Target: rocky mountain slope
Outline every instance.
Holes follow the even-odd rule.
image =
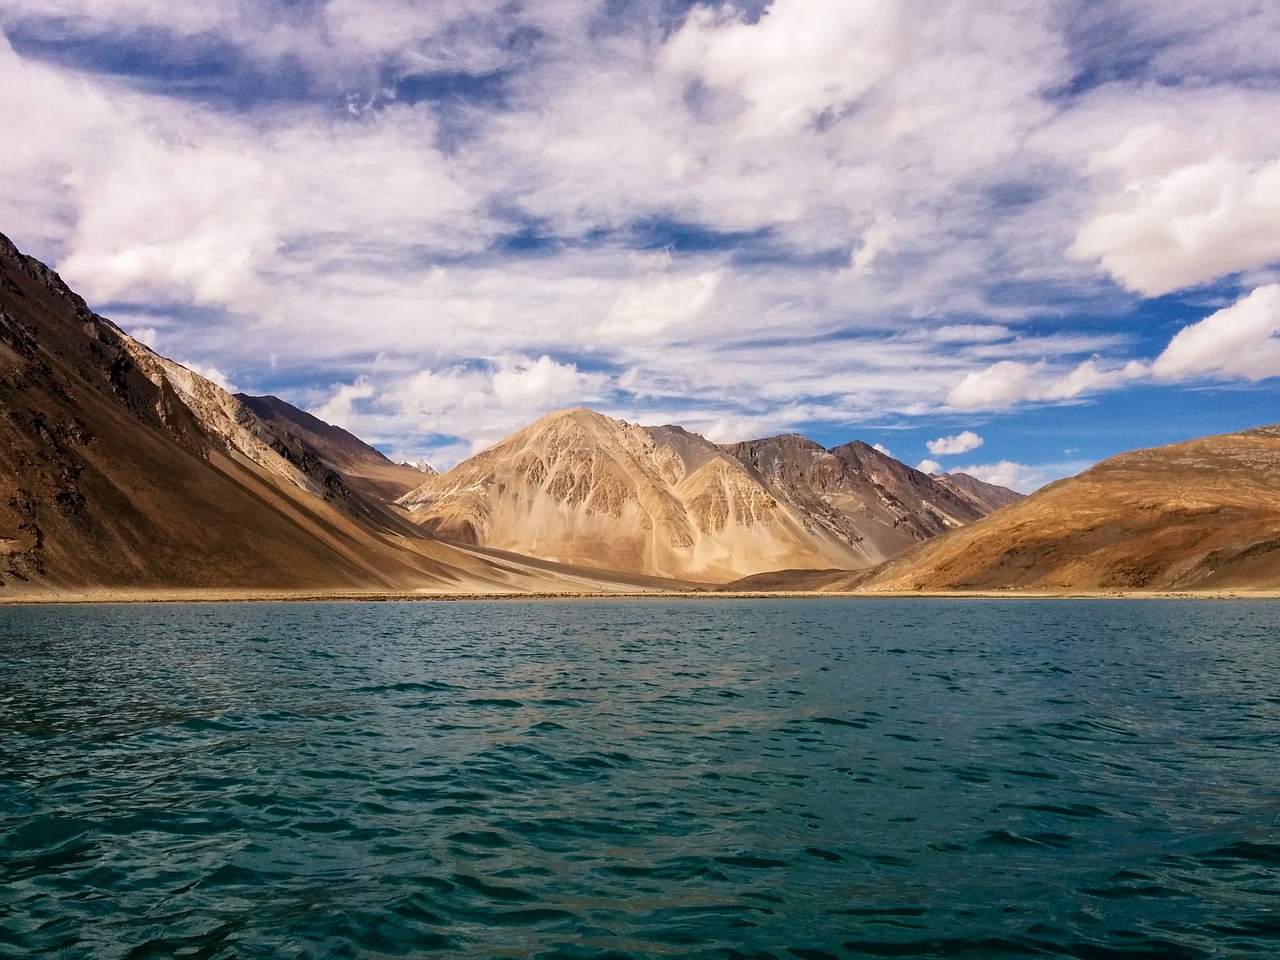
[[[397,463],[346,430],[332,425],[273,396],[252,396],[241,393],[234,397],[278,433],[288,434],[300,440],[313,450],[326,464],[339,473],[349,487],[381,502],[391,501],[411,491],[436,472],[429,467]]]
[[[437,589],[540,589],[567,578],[467,553],[427,538],[394,511],[357,492],[306,443],[272,427],[220,387],[155,354],[94,313],[53,272],[0,236],[0,573],[0,597],[54,588]]]
[[[857,566],[869,566],[878,563],[921,541],[972,522],[989,512],[970,498],[858,440],[829,450],[801,436],[791,434],[721,447],[761,477],[772,495],[789,503],[804,516],[810,529],[825,528],[848,545],[857,555]]]
[[[961,472],[936,475],[933,479],[976,507],[983,516],[1024,499],[1025,495],[1006,487],[986,482]]]
[[[1077,476],[1057,482],[979,522],[903,553],[864,579],[846,579],[830,585],[830,589],[858,588],[871,591],[1028,590],[1164,590],[1280,587],[1280,425],[1122,454],[1103,462]]]
[[[551,414],[444,474],[430,479],[398,502],[426,530],[445,539],[602,568],[717,582],[784,568],[859,568],[869,566],[920,540],[976,519],[983,511],[921,473],[856,442],[829,452],[804,438],[791,436],[721,447],[675,426],[641,427],[579,408]]]

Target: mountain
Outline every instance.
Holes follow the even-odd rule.
[[[722,449],[753,470],[774,496],[790,504],[805,518],[809,529],[824,528],[846,543],[856,556],[856,566],[874,565],[919,542],[976,520],[990,511],[957,491],[859,441],[828,449],[795,433],[776,437],[723,446]]]
[[[935,475],[934,480],[974,506],[984,515],[1024,499],[1025,495],[1005,487],[980,480],[962,472]]]
[[[830,451],[795,435],[721,447],[676,426],[641,427],[578,408],[551,414],[442,475],[430,479],[398,502],[424,529],[441,538],[607,569],[715,582],[786,568],[855,569],[869,566],[922,539],[978,518],[977,507],[924,475],[858,442]]]
[[[396,463],[348,431],[328,423],[273,396],[252,396],[241,393],[235,397],[278,433],[291,435],[307,445],[353,489],[380,502],[389,502],[407,493],[421,484],[425,474],[434,475],[435,471],[425,464],[411,464]]]
[[[548,415],[446,473],[430,479],[398,502],[427,530],[446,539],[489,546],[555,560],[654,575],[716,581],[780,566],[844,566],[851,555],[837,540],[808,532],[802,519],[770,495],[742,464],[704,439],[675,427],[646,429],[581,408]]]
[[[1059,481],[976,523],[908,551],[860,580],[846,579],[830,588],[878,591],[1025,590],[1177,590],[1280,587],[1280,425],[1120,454],[1072,478]]]
[[[398,513],[355,490],[307,444],[270,426],[242,401],[179,365],[159,356],[89,309],[51,270],[0,236],[0,482],[0,597],[63,589],[484,590],[595,589],[576,571],[553,572],[467,553],[426,537]]]

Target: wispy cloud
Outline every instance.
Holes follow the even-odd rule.
[[[1273,223],[1280,218],[1278,12],[1258,3],[1133,0],[1064,9],[1043,3],[782,0],[681,6],[642,0],[610,13],[589,0],[513,5],[483,0],[341,0],[172,6],[155,0],[11,0],[0,13],[0,109],[10,133],[0,154],[0,228],[55,265],[90,299],[157,333],[165,350],[226,372],[245,388],[281,392],[406,454],[470,448],[557,405],[591,401],[635,420],[674,419],[723,437],[816,425],[847,432],[890,415],[925,422],[951,411],[1079,402],[1131,386],[1274,375],[1267,295],[1242,299],[1280,259]],[[1149,297],[1225,281],[1236,311],[1177,330],[1097,322]],[[1133,341],[1169,343],[1163,356],[1133,348]]]

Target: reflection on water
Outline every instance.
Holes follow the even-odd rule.
[[[194,605],[0,609],[0,956],[131,957],[651,957],[1064,956],[1097,958],[1275,956],[1280,945],[1280,682],[1280,603],[1147,602],[735,601]]]

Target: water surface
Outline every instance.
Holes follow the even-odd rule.
[[[139,958],[518,957],[973,957],[1188,958],[1280,955],[1280,603],[1144,601],[673,601],[163,605],[0,609],[0,956]]]

